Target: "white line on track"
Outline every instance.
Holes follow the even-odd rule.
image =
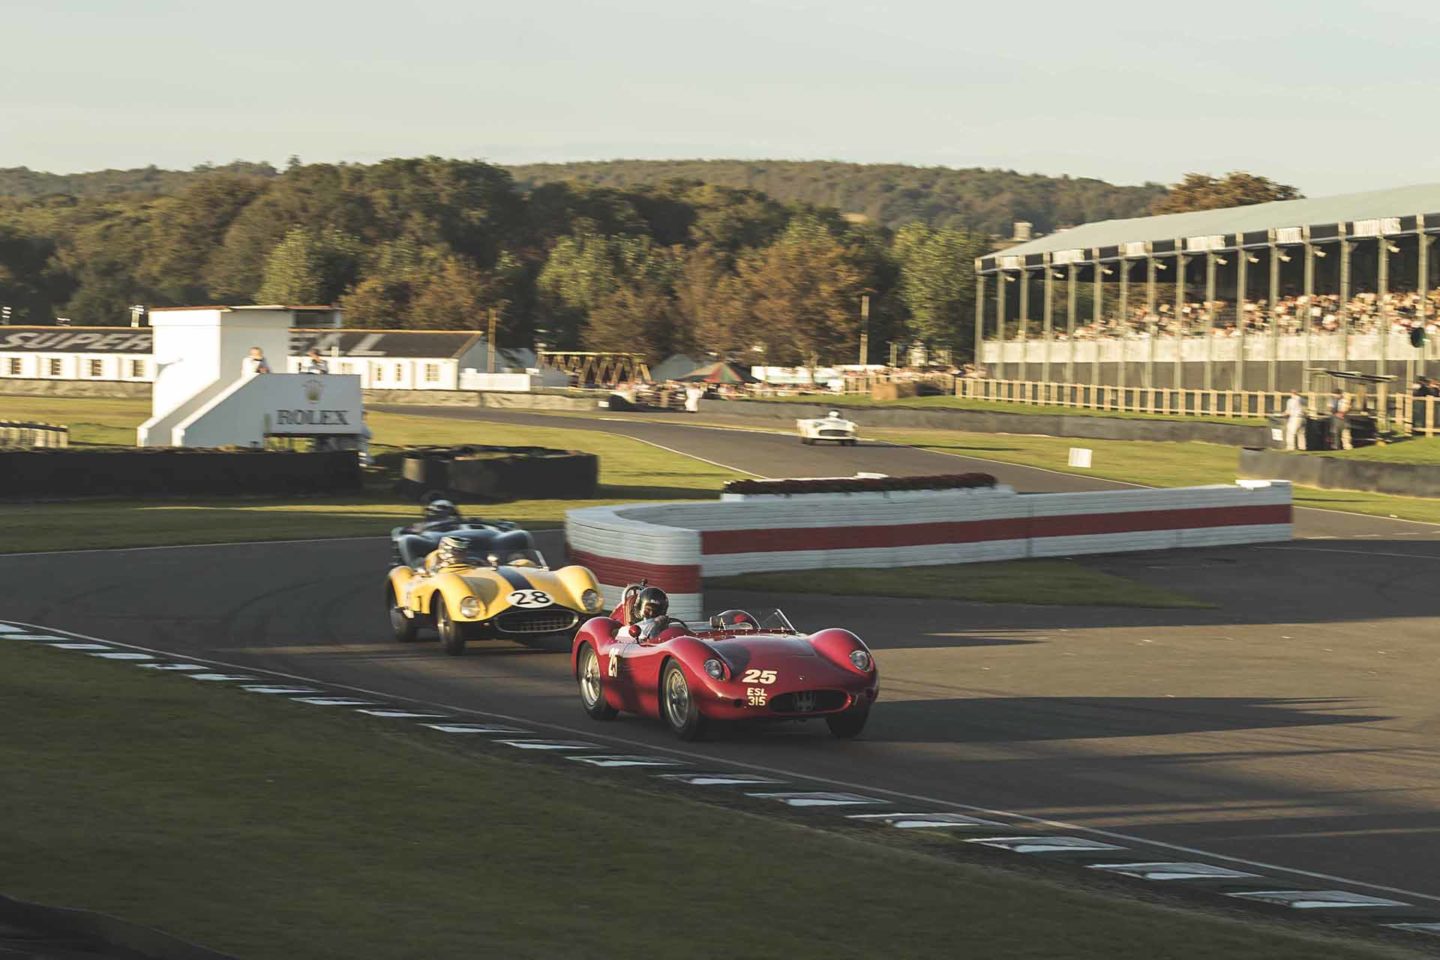
[[[718,757],[683,749],[663,746],[554,723],[437,702],[246,665],[190,656],[159,649],[98,638],[82,633],[9,620],[14,625],[38,632],[67,635],[79,639],[233,669],[263,673],[293,681],[317,684],[362,694],[555,730],[570,735],[615,743],[649,752],[659,752],[682,757],[709,765],[719,765],[903,799],[910,802],[936,805],[972,813],[1005,817],[1019,822],[1098,836],[1291,875],[1439,902],[1440,896],[1396,887],[1279,865],[1077,824],[962,803],[870,785],[834,779],[781,768]]]
[[[1339,548],[1293,546],[1257,546],[1255,549],[1286,552],[1295,551],[1340,554],[1347,554],[1374,557],[1380,556],[1416,560],[1440,561],[1440,556],[1427,554],[1347,549]]]

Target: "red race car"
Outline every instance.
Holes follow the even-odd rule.
[[[823,717],[835,737],[852,738],[861,733],[878,693],[878,673],[869,649],[854,633],[834,627],[802,635],[778,609],[761,620],[739,609],[726,611],[703,623],[688,623],[667,617],[668,601],[661,590],[643,585],[627,587],[621,606],[609,617],[596,617],[583,624],[572,643],[572,663],[584,709],[595,720],[611,720],[621,711],[662,718],[677,736],[685,740],[700,739],[710,721],[761,719],[798,720]]]

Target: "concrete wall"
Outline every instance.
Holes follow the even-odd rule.
[[[966,410],[950,408],[845,407],[845,414],[859,424],[860,437],[864,437],[866,427],[946,429],[990,433],[1032,434],[1075,438],[1180,442],[1197,441],[1239,446],[1265,443],[1269,433],[1265,427],[1186,420],[1136,419],[1086,415],[1082,410],[1071,414],[1027,414]],[[783,420],[792,425],[796,418],[823,416],[830,408],[823,403],[809,404],[707,400],[701,402],[701,413]]]
[[[567,512],[566,535],[571,558],[593,569],[609,601],[616,601],[625,584],[644,578],[670,592],[674,614],[685,619],[703,616],[703,578],[756,571],[945,564],[1290,540],[1291,536],[1291,485],[1282,481],[1245,485],[1021,495],[1009,488],[864,494],[815,494],[747,500],[583,508]]]

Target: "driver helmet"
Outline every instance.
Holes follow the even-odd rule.
[[[666,615],[668,611],[668,597],[664,591],[657,587],[646,587],[638,592],[634,600],[634,621],[650,619]]]
[[[834,419],[838,419],[842,416],[838,409],[831,409],[828,413],[828,417]]]
[[[468,563],[469,542],[462,537],[450,536],[445,536],[440,541],[438,549],[438,558],[441,565],[458,565]]]
[[[424,517],[426,521],[436,521],[452,519],[458,519],[460,515],[458,509],[452,501],[444,499],[436,499],[425,506]]]

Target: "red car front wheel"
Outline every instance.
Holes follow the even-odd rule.
[[[577,678],[582,704],[586,712],[592,719],[606,721],[614,719],[618,712],[605,701],[602,674],[598,655],[590,643],[585,643],[580,649],[577,667]]]
[[[670,661],[662,673],[660,697],[661,714],[674,734],[682,740],[691,741],[703,738],[705,721],[682,668],[676,661]]]

